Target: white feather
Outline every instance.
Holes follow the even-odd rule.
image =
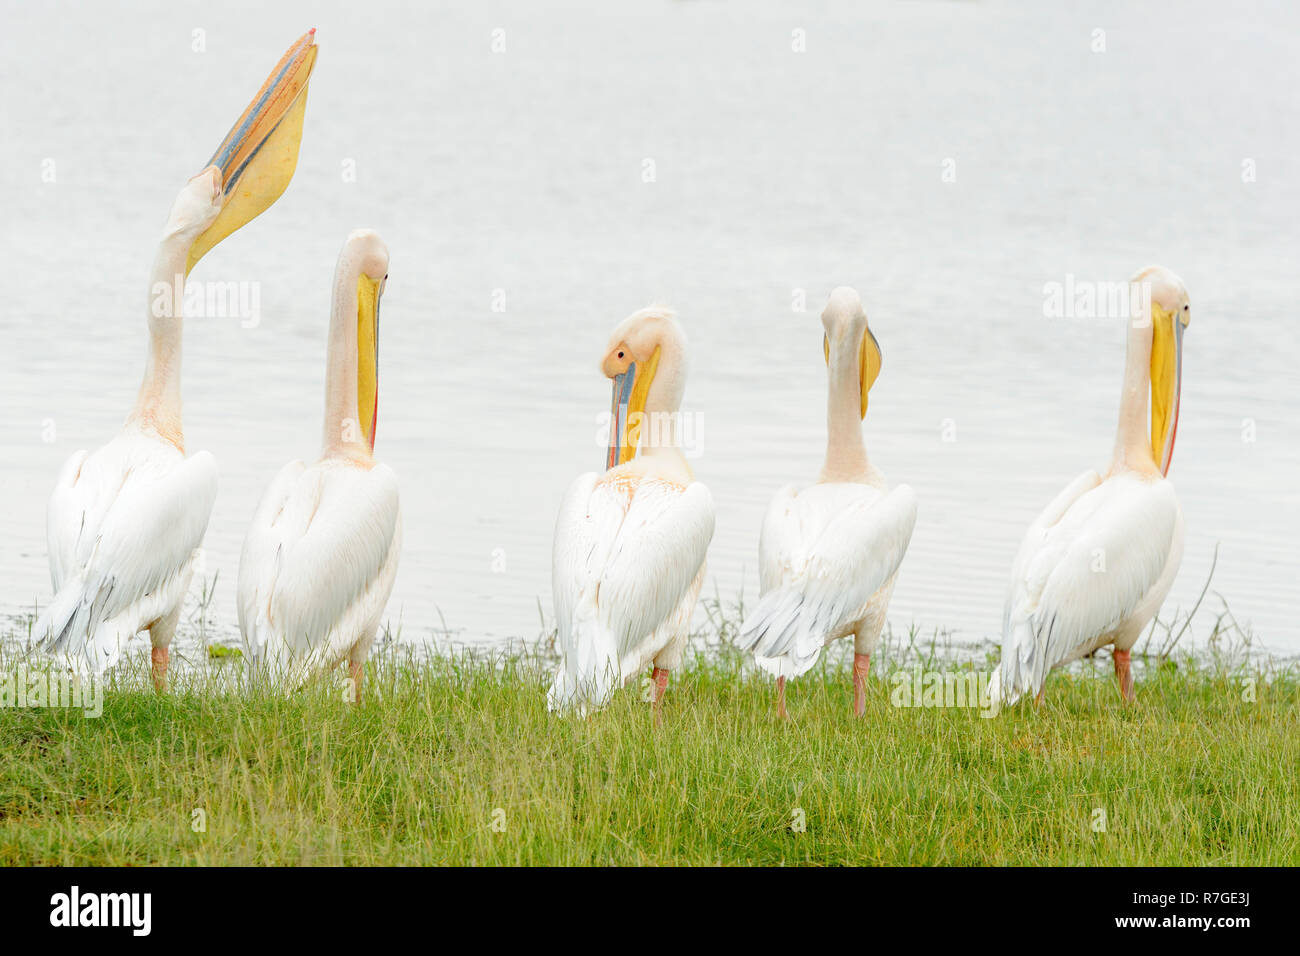
[[[762,598],[743,623],[737,645],[754,653],[757,664],[776,676],[797,676],[811,667],[825,644],[848,633],[866,614],[877,593],[890,584],[906,553],[916,518],[916,497],[906,484],[887,492],[871,485],[851,483],[823,483],[798,491],[789,486],[776,495],[765,518],[760,538],[760,571]]]
[[[397,479],[385,464],[367,467],[327,458],[308,467],[299,460],[284,466],[257,506],[241,552],[238,593],[240,626],[251,661],[287,688],[297,687],[313,674],[333,668],[352,654],[363,658],[377,630],[395,580],[401,537]]]
[[[1133,475],[1119,475],[1103,481],[1094,470],[1077,477],[1030,525],[1015,560],[1004,612],[1002,658],[991,685],[997,701],[1010,703],[1024,693],[1039,693],[1049,671],[1113,641],[1119,649],[1127,650],[1158,609],[1173,582],[1182,555],[1182,513],[1171,483],[1165,479],[1149,480]]]
[[[548,693],[549,709],[601,707],[617,687],[656,657],[684,642],[702,578],[706,552],[714,530],[714,506],[707,488],[696,481],[685,488],[670,481],[624,473],[600,476],[590,473],[579,476],[567,491],[557,519],[553,557],[553,589],[562,662]]]
[[[173,445],[133,425],[91,454],[79,450],[63,467],[47,508],[47,532],[54,597],[32,630],[39,650],[62,659],[74,670],[100,674],[116,662],[128,638],[180,611],[190,579],[195,553],[201,544],[215,499],[217,483],[216,465],[211,455],[200,451],[188,459]]]

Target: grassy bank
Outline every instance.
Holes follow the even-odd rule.
[[[288,699],[230,690],[209,676],[188,678],[163,699],[146,690],[143,662],[115,677],[98,720],[67,709],[0,709],[0,864],[1157,864],[1300,863],[1300,686],[1292,669],[1267,675],[1190,656],[1148,668],[1139,681],[1137,707],[1122,707],[1104,657],[1074,673],[1053,675],[1044,706],[1023,705],[990,720],[969,708],[899,708],[890,701],[896,684],[877,667],[863,721],[851,717],[848,668],[840,656],[790,686],[790,722],[774,719],[772,685],[726,651],[699,658],[673,681],[658,730],[634,687],[590,719],[555,719],[544,710],[544,666],[538,659],[387,661],[372,665],[366,702],[352,707],[331,687],[311,688]]]

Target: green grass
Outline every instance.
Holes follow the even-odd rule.
[[[892,707],[887,671],[908,665],[906,653],[879,654],[864,720],[853,719],[847,666],[842,653],[789,686],[790,722],[773,717],[773,686],[725,648],[712,648],[675,676],[657,729],[637,687],[625,689],[606,710],[585,719],[556,719],[544,707],[547,665],[541,657],[382,659],[370,665],[366,700],[355,707],[325,683],[286,698],[234,690],[218,677],[245,666],[238,658],[210,661],[163,698],[148,691],[144,662],[137,658],[114,675],[98,720],[70,710],[0,708],[0,864],[1295,864],[1300,862],[1300,685],[1294,669],[1211,656],[1153,659],[1139,677],[1137,707],[1122,707],[1105,657],[1052,677],[1043,707],[1026,703],[988,720],[972,709]]]

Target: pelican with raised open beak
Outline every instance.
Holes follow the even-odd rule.
[[[855,650],[853,673],[855,714],[863,715],[870,656],[879,640],[898,569],[906,552],[916,519],[916,498],[907,484],[890,490],[882,473],[867,459],[861,424],[867,410],[869,392],[881,370],[881,353],[856,290],[844,287],[834,290],[822,315],[825,357],[828,369],[828,433],[825,460],[818,482],[801,490],[789,485],[775,495],[760,533],[760,601],[743,622],[736,645],[753,653],[760,667],[777,677],[777,713],[785,718],[784,680],[805,673],[815,662],[825,644],[853,634]]]
[[[708,489],[696,480],[681,450],[678,416],[686,378],[686,339],[672,312],[653,307],[634,314],[615,327],[600,367],[614,385],[606,472],[581,474],[567,490],[557,518],[553,552],[553,593],[562,661],[546,696],[550,711],[586,711],[602,706],[621,685],[653,664],[650,693],[657,720],[669,673],[682,660],[694,608],[703,580],[706,552],[714,531],[714,506]]]
[[[1030,525],[1014,562],[1004,613],[1001,660],[989,684],[994,705],[1010,704],[1027,692],[1041,700],[1048,672],[1110,644],[1121,696],[1129,703],[1136,699],[1130,666],[1132,646],[1163,603],[1179,568],[1183,546],[1183,515],[1173,487],[1167,477],[1177,431],[1182,370],[1182,340],[1191,318],[1188,296],[1181,279],[1162,267],[1146,268],[1133,277],[1134,301],[1143,303],[1130,322],[1117,434],[1111,466],[1104,476],[1091,469],[1072,481]]]
[[[158,691],[165,689],[169,650],[214,501],[217,481],[215,462],[207,451],[185,457],[180,384],[184,277],[207,251],[274,203],[293,177],[301,135],[307,87],[317,53],[311,30],[288,51],[204,169],[181,190],[171,209],[153,266],[148,323],[150,338],[143,380],[135,406],[120,434],[95,452],[78,451],[65,462],[49,502],[47,517],[48,548],[54,597],[33,627],[35,647],[62,660],[78,672],[101,673],[117,660],[127,639],[148,629],[152,646],[152,675]]]
[[[241,554],[238,587],[239,624],[251,662],[282,689],[294,689],[316,673],[329,671],[345,660],[349,662],[352,699],[360,700],[363,668],[395,581],[401,538],[397,477],[373,456],[378,416],[378,312],[388,273],[388,252],[378,234],[360,229],[349,236],[337,261],[328,344],[324,433],[321,458],[310,466],[295,460],[282,468],[257,506]]]

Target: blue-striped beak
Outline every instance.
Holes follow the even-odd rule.
[[[606,466],[608,470],[623,462],[622,451],[626,443],[630,400],[635,380],[636,362],[629,364],[625,371],[613,377],[612,403],[609,442]]]

